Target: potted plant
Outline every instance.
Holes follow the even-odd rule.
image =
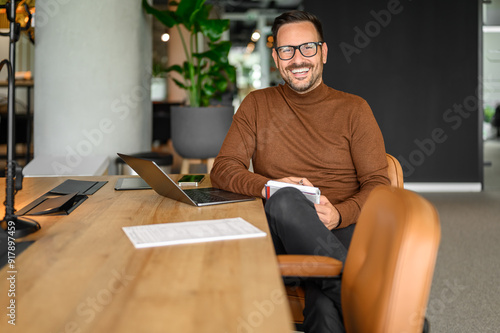
[[[213,106],[213,101],[219,98],[228,88],[230,84],[235,82],[236,74],[235,67],[229,64],[228,56],[231,45],[230,41],[221,40],[223,33],[229,29],[229,20],[209,18],[213,6],[205,3],[206,0],[192,0],[170,1],[168,9],[164,10],[159,10],[149,5],[147,0],[143,0],[142,5],[146,12],[152,15],[163,24],[169,28],[176,28],[180,36],[185,57],[185,61],[181,64],[175,64],[166,68],[167,73],[175,72],[181,75],[181,79],[173,79],[176,85],[185,90],[188,98],[187,105],[180,107],[172,107],[171,114],[172,136],[172,142],[177,153],[186,158],[206,159],[216,156],[218,152],[231,123],[234,110],[233,106]],[[188,31],[189,39],[185,39],[181,29],[181,25]],[[204,40],[204,49],[200,50],[199,38]]]
[[[166,100],[167,86],[166,75],[166,70],[161,64],[157,63],[153,63],[152,73],[151,86],[151,98],[153,102],[158,101],[162,101]]]

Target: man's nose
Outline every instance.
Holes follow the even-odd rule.
[[[297,62],[303,62],[301,61],[305,58],[302,54],[299,49],[296,49],[295,52],[294,56],[290,60],[290,61]]]

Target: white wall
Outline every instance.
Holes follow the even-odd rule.
[[[131,153],[150,150],[152,137],[152,106],[150,97],[151,49],[151,25],[138,0],[43,0],[37,1],[35,27],[36,44],[35,48],[34,149],[35,158],[42,155],[65,156],[65,167],[74,168],[85,159],[95,155],[107,155],[113,162],[117,152]]]
[[[493,108],[500,104],[500,26],[498,31],[485,31],[483,34],[483,77],[484,105],[489,106]]]

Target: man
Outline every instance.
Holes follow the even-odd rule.
[[[233,122],[211,172],[211,179],[214,186],[243,194],[265,197],[264,186],[271,179],[290,183],[319,187],[322,192],[320,204],[313,204],[299,191],[290,187],[279,190],[266,202],[265,208],[276,252],[280,254],[303,254],[326,255],[344,261],[356,220],[369,193],[376,186],[389,183],[383,138],[369,106],[362,98],[329,88],[322,81],[323,65],[327,62],[328,47],[324,41],[321,23],[314,15],[300,11],[292,11],[281,15],[275,19],[272,30],[275,43],[272,55],[285,84],[252,92],[243,101],[234,117]],[[340,279],[309,282],[305,285],[306,301],[304,330],[314,332],[342,332],[343,328],[340,300]],[[247,171],[251,160],[254,172]]]

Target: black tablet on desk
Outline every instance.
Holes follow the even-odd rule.
[[[131,177],[127,178],[120,178],[116,181],[115,186],[115,190],[134,190],[151,189],[151,188],[142,178],[138,177]]]
[[[69,214],[80,205],[88,198],[88,195],[92,195],[105,185],[109,181],[92,181],[68,179],[15,213],[19,216],[24,215],[43,215],[47,214],[60,215],[65,215]]]
[[[77,192],[73,193],[60,196],[61,195],[52,195],[48,193],[38,198],[17,212],[16,215],[43,215],[47,214],[66,215],[70,213],[88,198],[88,196],[79,194]]]

